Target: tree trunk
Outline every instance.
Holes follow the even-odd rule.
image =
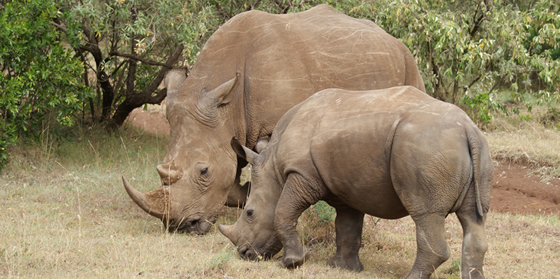
[[[165,98],[167,94],[167,88],[162,89],[155,95],[152,94],[155,92],[167,73],[179,59],[182,53],[184,46],[179,44],[166,62],[164,67],[161,68],[157,76],[149,86],[140,93],[134,93],[135,91],[129,94],[128,92],[125,100],[117,108],[112,118],[111,124],[112,128],[117,128],[122,125],[132,110],[145,104],[160,104]]]

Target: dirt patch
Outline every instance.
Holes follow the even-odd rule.
[[[155,133],[169,134],[170,129],[165,116],[160,110],[144,110],[141,108],[137,108],[132,111],[128,117],[126,121],[127,122],[146,131],[150,132]]]
[[[546,183],[542,182],[540,177],[535,175],[528,175],[530,168],[521,164],[510,163],[506,162],[497,162],[494,175],[494,183],[490,208],[491,211],[515,213],[516,214],[555,214],[560,215],[560,180],[556,179]],[[135,109],[130,115],[127,120],[133,125],[153,133],[162,133],[169,134],[169,126],[163,113],[159,110],[149,110]]]
[[[501,212],[506,212],[522,214],[555,214],[560,215],[560,180],[554,179],[547,183],[543,183],[540,177],[535,175],[527,175],[530,170],[527,166],[505,162],[499,162],[495,168],[494,181],[490,210]]]

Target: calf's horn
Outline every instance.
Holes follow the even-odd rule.
[[[236,240],[235,242],[233,235],[232,237],[233,231],[233,225],[224,225],[220,224],[218,227],[219,231],[231,241],[235,245],[237,245]]]
[[[166,214],[163,213],[167,211],[163,205],[163,208],[157,208],[162,206],[162,201],[154,201],[154,197],[159,197],[163,196],[159,193],[164,191],[160,189],[152,191],[146,194],[141,193],[132,187],[128,182],[124,176],[122,176],[122,180],[126,191],[133,201],[141,208],[146,212],[151,215],[155,217],[160,219],[164,218]],[[168,204],[164,199],[163,204]],[[161,206],[155,206],[159,204]]]

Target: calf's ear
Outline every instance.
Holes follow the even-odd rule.
[[[236,153],[239,156],[243,158],[248,162],[253,165],[257,162],[257,157],[258,159],[259,154],[242,145],[236,137],[233,137],[231,141],[231,145],[233,149]]]
[[[266,147],[269,143],[269,141],[268,137],[266,137],[258,140],[255,147],[256,152],[260,154]]]

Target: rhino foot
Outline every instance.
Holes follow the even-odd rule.
[[[334,268],[340,268],[358,272],[363,270],[363,266],[359,259],[357,257],[347,258],[346,259],[338,255],[333,257],[327,261],[327,265]]]
[[[298,255],[298,253],[285,253],[281,261],[280,262],[281,266],[289,269],[293,269],[298,267],[304,264],[304,263],[308,258],[309,254],[307,250],[300,254],[302,255]]]

